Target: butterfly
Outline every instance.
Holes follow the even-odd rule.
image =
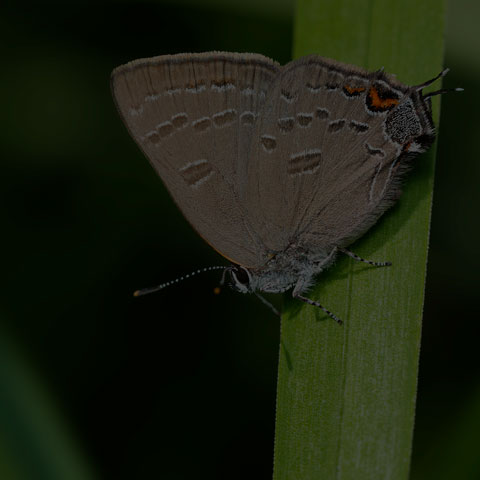
[[[261,54],[215,52],[168,55],[134,61],[114,69],[111,78],[111,88],[116,106],[129,132],[161,178],[180,210],[202,238],[232,264],[224,269],[236,291],[246,293],[291,291],[295,298],[320,308],[339,323],[340,319],[317,302],[304,296],[316,276],[331,265],[340,252],[375,266],[388,266],[390,262],[373,262],[362,259],[346,248],[369,229],[400,196],[402,179],[415,157],[429,148],[435,139],[435,128],[432,118],[431,97],[446,90],[423,94],[423,89],[448,72],[443,71],[433,79],[416,86],[405,85],[381,70],[370,72],[358,67],[315,55],[300,58],[282,66]],[[164,286],[137,292],[147,293]]]

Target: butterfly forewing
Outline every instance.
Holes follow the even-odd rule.
[[[121,115],[130,132],[158,173],[185,216],[202,237],[224,256],[239,264],[254,267],[262,265],[265,259],[265,248],[253,228],[244,207],[247,181],[247,164],[250,156],[251,139],[271,84],[279,69],[278,63],[260,55],[225,53],[216,53],[175,55],[135,61],[116,69],[112,75],[112,91]]]

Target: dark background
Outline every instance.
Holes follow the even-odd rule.
[[[272,469],[276,378],[279,332],[278,320],[252,298],[224,290],[218,297],[212,293],[219,280],[219,272],[205,274],[155,295],[134,299],[131,292],[222,261],[192,230],[172,202],[162,184],[127,133],[114,108],[109,89],[109,74],[114,67],[133,59],[171,53],[216,50],[257,51],[284,63],[290,59],[292,31],[290,2],[211,2],[140,2],[4,3],[1,18],[1,157],[2,261],[0,319],[0,428],[0,472],[3,478],[63,478],[62,467],[72,474],[67,478],[270,478]],[[479,319],[477,314],[479,171],[478,155],[480,98],[477,92],[480,76],[479,41],[474,33],[474,18],[479,18],[477,3],[461,0],[450,8],[445,65],[452,68],[443,85],[464,87],[467,92],[443,96],[427,283],[412,478],[480,479],[480,457],[477,452],[480,434],[480,392],[478,358]]]

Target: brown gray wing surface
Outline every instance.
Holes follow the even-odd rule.
[[[318,57],[306,57],[286,65],[270,90],[264,112],[252,142],[252,152],[257,158],[256,162],[249,163],[249,188],[248,192],[250,215],[255,221],[255,228],[265,245],[273,251],[281,251],[291,244],[305,247],[308,251],[321,253],[349,241],[367,229],[387,206],[387,199],[392,196],[391,182],[396,168],[395,161],[398,156],[398,148],[383,135],[384,113],[369,113],[364,105],[372,75],[361,69]]]
[[[112,90],[119,111],[131,134],[162,179],[183,214],[203,238],[222,255],[239,264],[252,267],[264,264],[265,249],[249,221],[242,203],[245,195],[247,161],[250,155],[251,138],[269,88],[279,69],[278,63],[260,55],[212,52],[200,54],[182,54],[135,61],[116,69],[112,74]]]

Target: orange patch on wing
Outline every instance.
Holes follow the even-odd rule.
[[[345,84],[344,89],[350,94],[360,93],[364,91],[365,91],[365,87],[353,87],[346,85]]]
[[[379,94],[377,89],[373,85],[369,91],[369,95],[371,103],[373,107],[381,109],[388,108],[392,106],[398,105],[399,100],[395,98],[386,98],[382,99]]]

